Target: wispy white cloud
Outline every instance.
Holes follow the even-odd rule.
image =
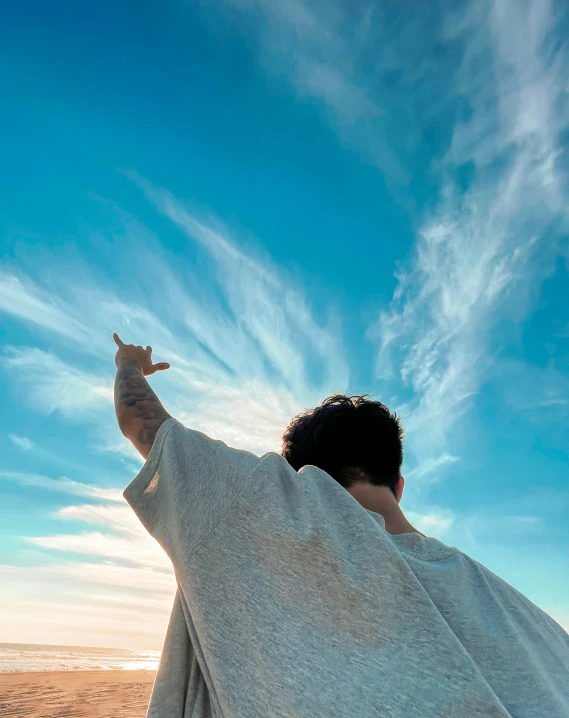
[[[5,347],[3,361],[6,368],[11,371],[16,382],[24,385],[26,398],[34,408],[43,413],[59,412],[67,419],[81,421],[90,416],[97,416],[100,409],[107,409],[109,414],[113,404],[113,375],[99,376],[83,370],[63,361],[53,353],[34,348],[24,347]]]
[[[169,562],[160,546],[148,536],[141,537],[136,539],[130,536],[123,537],[100,532],[92,532],[88,533],[55,535],[39,537],[24,537],[27,542],[46,549],[100,557],[144,566],[153,569],[160,568],[164,569],[168,568]]]
[[[153,570],[148,567],[134,566],[128,566],[115,562],[67,561],[46,563],[42,566],[35,566],[33,571],[36,576],[51,580],[59,580],[71,585],[76,590],[83,585],[90,584],[103,585],[108,591],[108,587],[117,587],[121,589],[128,589],[138,593],[158,594],[173,599],[176,586],[173,571]],[[26,570],[19,567],[12,569],[16,572],[21,572]],[[10,572],[9,566],[6,573]]]
[[[152,310],[142,303],[136,304],[97,283],[97,278],[82,276],[82,293],[73,293],[67,280],[60,283],[62,308],[73,303],[99,339],[107,336],[106,363],[110,369],[114,352],[110,334],[117,329],[125,340],[153,344],[155,355],[168,360],[173,368],[153,379],[168,410],[190,425],[234,445],[260,453],[280,449],[280,437],[287,422],[297,412],[320,401],[325,394],[346,390],[350,375],[341,342],[341,328],[334,316],[326,327],[315,320],[296,281],[259,256],[259,250],[244,249],[216,219],[198,217],[167,192],[130,173],[158,209],[203,249],[215,275],[208,284],[190,265],[184,277],[167,263],[155,239],[147,237],[144,256],[133,252],[133,262],[143,263],[135,268],[142,287],[148,282]],[[94,363],[81,343],[77,344],[81,365],[71,364],[50,352],[24,347],[5,347],[5,368],[11,372],[31,407],[46,413],[59,412],[66,420],[86,422],[95,427],[96,446],[136,458],[136,452],[124,440],[113,421],[112,394],[113,374],[84,368]],[[132,220],[121,213],[120,218],[129,226]],[[167,329],[162,317],[169,317]]]
[[[36,546],[53,551],[63,551],[93,557],[100,557],[128,565],[136,565],[152,570],[159,569],[167,572],[171,571],[170,563],[163,551],[142,526],[132,510],[125,502],[121,491],[116,489],[106,489],[73,481],[65,477],[55,479],[39,475],[10,472],[0,472],[0,479],[11,480],[25,486],[38,487],[71,495],[85,497],[109,503],[70,505],[58,510],[54,516],[63,520],[93,524],[101,527],[103,531],[42,536],[24,537],[27,542]]]
[[[235,364],[236,360],[254,361],[254,367],[261,372],[261,362],[268,362],[286,388],[296,394],[307,394],[315,389],[316,380],[309,381],[307,375],[309,356],[321,361],[323,371],[321,384],[347,384],[349,372],[342,349],[334,332],[320,326],[312,316],[302,292],[291,278],[287,277],[283,269],[278,271],[268,260],[261,260],[252,249],[247,250],[234,240],[227,229],[219,221],[210,218],[207,222],[193,213],[166,190],[155,187],[133,172],[128,175],[143,189],[151,201],[192,240],[202,244],[214,262],[219,285],[229,305],[229,312],[223,313],[220,306],[211,306],[212,296],[208,296],[207,317],[203,307],[177,292],[176,301],[183,300],[180,309],[186,323],[201,343],[235,371],[239,370],[243,373],[244,363]]]
[[[383,96],[376,75],[383,70],[393,70],[392,48],[400,34],[400,28],[376,5],[370,4],[343,8],[340,3],[305,3],[295,0],[273,3],[266,0],[226,0],[227,5],[238,9],[258,41],[262,66],[280,78],[286,77],[301,98],[317,104],[343,146],[354,150],[381,169],[390,183],[406,184],[412,174],[402,159],[403,149],[386,140],[389,128],[385,106],[392,108],[398,98]],[[413,83],[416,73],[411,60],[408,70],[409,84]],[[404,24],[413,23],[413,17],[407,17]],[[412,45],[406,51],[406,56],[414,49]]]
[[[8,436],[11,441],[19,448],[25,451],[29,451],[33,446],[33,442],[29,438],[25,437],[21,437],[13,433],[9,433]]]
[[[64,467],[64,472],[71,473],[76,477],[84,478],[93,476],[94,471],[94,467],[85,462],[75,461],[63,453],[50,450],[40,443],[36,441],[32,441],[27,437],[20,437],[13,434],[9,434],[9,438],[18,447],[41,460],[44,467],[44,471],[53,471],[47,467]],[[136,463],[131,462],[121,457],[120,461],[131,476],[135,475],[139,470],[141,463],[141,456],[136,452]],[[125,453],[125,444],[116,436],[116,447],[112,447],[112,450],[120,453]],[[106,447],[101,446],[101,450],[111,450],[107,445]],[[120,478],[116,478],[120,483]],[[58,472],[62,469],[58,468]]]
[[[89,341],[89,333],[85,325],[75,317],[73,307],[51,293],[39,287],[27,277],[18,276],[7,271],[0,271],[0,311],[12,316],[20,321],[34,325],[74,340]]]
[[[439,459],[457,452],[448,445],[449,433],[471,405],[506,336],[493,336],[500,321],[522,318],[541,279],[550,270],[560,228],[566,224],[565,178],[559,162],[561,154],[560,135],[568,120],[564,98],[567,59],[549,35],[556,21],[550,2],[489,0],[461,3],[459,10],[432,11],[433,28],[425,14],[365,5],[306,3],[296,0],[275,4],[262,0],[226,0],[244,20],[243,30],[259,39],[261,65],[288,79],[301,96],[319,100],[341,143],[354,148],[381,168],[390,184],[404,183],[420,169],[420,154],[430,127],[450,134],[448,145],[441,141],[442,157],[432,147],[429,183],[441,184],[436,208],[415,220],[419,228],[414,254],[406,271],[400,271],[391,307],[382,312],[367,334],[379,346],[375,375],[391,381],[383,390],[396,397],[404,418],[416,477],[435,478],[454,462]]]
[[[428,476],[435,473],[444,466],[452,464],[459,461],[459,457],[453,456],[448,454],[444,454],[436,457],[431,457],[425,460],[414,468],[406,472],[406,478],[423,479]]]
[[[113,386],[114,382],[112,349],[109,353],[106,373],[97,373],[62,360],[53,351],[46,351],[33,347],[14,347],[8,346],[3,348],[3,367],[12,377],[12,386],[18,390],[20,398],[35,412],[46,415],[58,414],[66,421],[77,424],[85,424],[88,428],[88,443],[97,451],[116,453],[135,460],[141,459],[132,445],[124,440],[117,427],[114,410]],[[69,465],[75,471],[81,471],[81,467],[35,445],[29,449],[47,461]],[[76,348],[90,352],[89,346],[79,344]],[[113,340],[110,333],[107,345]],[[80,362],[85,361],[85,357],[81,357]]]
[[[121,505],[100,503],[96,504],[70,505],[58,510],[55,516],[63,520],[88,523],[100,527],[102,531],[74,534],[68,533],[57,535],[26,537],[27,542],[46,549],[75,553],[93,557],[101,557],[130,565],[138,565],[152,570],[159,569],[167,572],[171,570],[170,562],[163,550],[142,526],[132,510],[123,499],[118,499],[119,492],[110,493],[114,490],[106,490]],[[99,491],[89,495],[95,498],[102,498]]]
[[[454,523],[455,519],[453,512],[447,509],[439,509],[428,513],[423,513],[412,511],[405,511],[406,515],[414,527],[429,536],[444,540],[447,536]]]
[[[568,123],[567,113],[560,110],[567,64],[559,49],[549,42],[554,20],[549,2],[476,2],[445,18],[445,38],[464,42],[464,56],[455,76],[455,94],[470,105],[470,119],[456,124],[452,145],[437,169],[442,179],[439,206],[423,220],[410,269],[402,273],[390,308],[381,312],[378,321],[369,329],[368,336],[379,344],[376,366],[377,376],[409,386],[412,396],[403,408],[410,441],[416,460],[427,467],[448,450],[450,432],[470,405],[506,336],[504,321],[522,318],[540,281],[551,270],[560,228],[567,225],[565,179],[556,161],[561,151],[560,132]],[[459,169],[468,165],[471,178],[466,188],[457,179]],[[503,327],[500,336],[494,335],[497,326]]]
[[[75,598],[79,608],[88,611],[91,604],[86,598],[90,596],[99,603],[124,601],[125,595],[130,595],[133,605],[140,607],[148,605],[166,612],[171,606],[176,588],[176,583],[173,571],[156,570],[146,567],[127,565],[119,563],[95,561],[49,561],[45,555],[43,563],[30,569],[26,566],[0,565],[0,574],[2,581],[4,599],[13,594],[28,599],[32,596],[41,596],[49,601],[58,598],[69,603],[71,598]]]
[[[87,504],[67,506],[58,510],[57,516],[62,519],[84,522],[122,533],[126,533],[133,537],[148,537],[147,533],[131,508],[122,498],[121,500],[122,505],[108,504]]]
[[[12,481],[16,482],[24,486],[36,487],[72,495],[89,497],[109,501],[123,502],[122,492],[116,489],[99,487],[81,483],[65,477],[52,478],[43,475],[20,472],[14,472],[0,471],[0,479]]]

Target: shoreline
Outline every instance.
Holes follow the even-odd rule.
[[[65,674],[89,673],[112,674],[132,674],[136,673],[156,675],[156,669],[113,669],[91,668],[73,668],[71,669],[67,669],[53,670],[55,669],[24,671],[0,671],[0,679],[4,676],[26,675]]]

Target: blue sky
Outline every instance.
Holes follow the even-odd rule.
[[[116,427],[112,402],[114,330],[127,342],[153,345],[156,360],[168,360],[173,368],[151,380],[167,409],[188,426],[260,454],[280,448],[280,436],[290,417],[334,392],[370,392],[401,414],[407,433],[403,508],[416,526],[487,565],[569,629],[569,470],[568,166],[567,23],[561,3],[498,0],[422,5],[249,0],[213,0],[208,3],[99,3],[95,6],[26,2],[10,7],[0,30],[2,142],[0,307],[2,318],[1,510],[2,640],[159,649],[173,598],[173,578],[162,551],[146,536],[120,495],[142,463]]]

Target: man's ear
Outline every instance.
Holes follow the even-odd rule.
[[[404,480],[403,476],[400,475],[397,486],[396,487],[396,498],[398,503],[400,502],[403,492],[405,480]]]

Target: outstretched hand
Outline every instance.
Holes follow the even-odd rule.
[[[115,357],[115,363],[118,368],[122,359],[131,359],[137,361],[140,365],[145,376],[148,376],[156,372],[170,368],[170,363],[162,362],[155,364],[152,363],[152,348],[148,345],[145,350],[142,346],[136,346],[132,344],[127,345],[122,342],[117,333],[113,333],[113,338],[118,347],[118,350]]]

